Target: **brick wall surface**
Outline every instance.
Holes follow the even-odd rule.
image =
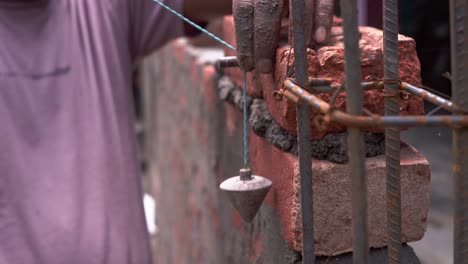
[[[211,65],[214,59],[224,55],[222,49],[195,48],[182,39],[174,42],[159,51],[144,62],[142,75],[145,97],[145,129],[147,136],[145,154],[149,159],[149,171],[152,189],[157,201],[158,247],[155,256],[155,263],[300,263],[301,240],[300,213],[297,195],[300,187],[297,183],[297,157],[274,146],[260,136],[250,132],[251,142],[250,147],[254,172],[272,180],[273,186],[253,223],[245,224],[218,187],[221,181],[237,174],[242,165],[242,116],[237,106],[219,99],[215,70]],[[314,160],[314,197],[316,229],[316,254],[324,256],[337,255],[351,251],[350,191],[346,165]],[[425,231],[428,206],[429,170],[427,160],[410,147],[405,147],[403,155],[402,184],[405,195],[403,199],[403,241],[414,241],[420,239]],[[379,248],[385,246],[385,205],[384,162],[383,155],[368,159],[370,228],[370,242],[372,247]],[[350,255],[341,255],[335,258],[324,257],[319,263],[350,263]],[[411,249],[405,245],[405,263],[418,263]],[[372,252],[373,263],[382,263],[378,259],[385,255],[384,248]]]
[[[144,62],[143,72],[146,95],[153,99],[146,108],[146,124],[148,136],[147,149],[150,160],[149,168],[153,190],[157,201],[158,247],[154,263],[295,263],[299,258],[299,254],[290,249],[282,235],[280,219],[272,206],[263,206],[254,222],[249,225],[244,224],[238,214],[232,208],[226,197],[219,192],[218,186],[223,179],[237,174],[242,164],[242,141],[241,113],[233,106],[217,99],[214,67],[205,64],[205,59],[218,58],[222,52],[209,50],[187,48],[185,41],[181,40],[169,45]]]

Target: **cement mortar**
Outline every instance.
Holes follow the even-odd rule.
[[[247,97],[249,120],[250,128],[259,136],[265,138],[267,142],[273,145],[279,149],[297,156],[298,150],[297,137],[290,134],[277,123],[269,112],[266,104],[263,99],[254,99]],[[311,140],[312,148],[312,158],[319,160],[326,160],[334,163],[343,164],[348,162],[346,137],[348,133],[344,133],[335,133],[326,135],[322,140]],[[242,89],[234,84],[228,76],[221,76],[218,80],[219,98],[234,105],[241,111],[243,107]],[[375,133],[367,132],[364,134],[366,150],[366,157],[374,157],[385,153],[385,144],[384,135],[380,133]]]

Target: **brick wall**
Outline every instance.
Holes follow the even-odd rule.
[[[225,52],[219,48],[195,48],[182,39],[174,42],[159,51],[144,62],[142,76],[145,99],[145,129],[146,133],[145,154],[148,158],[151,187],[157,201],[157,222],[159,229],[154,263],[300,263],[301,239],[299,194],[297,159],[293,151],[285,151],[267,135],[277,136],[279,129],[284,136],[294,142],[295,137],[279,126],[275,116],[269,116],[268,109],[262,116],[276,126],[269,135],[250,129],[252,161],[253,171],[272,180],[273,187],[252,224],[245,224],[218,187],[221,181],[237,174],[242,165],[242,115],[236,102],[221,100],[218,85],[218,75],[211,63]],[[346,164],[338,164],[329,160],[313,160],[314,177],[315,235],[316,254],[324,256],[323,263],[350,263],[349,255],[343,254],[351,251],[350,190]],[[406,146],[402,155],[402,190],[409,195],[403,195],[403,240],[407,242],[421,239],[425,232],[428,207],[429,183],[429,169],[426,159],[413,148]],[[370,244],[375,248],[384,247],[386,239],[385,222],[385,198],[384,157],[377,153],[368,159]],[[418,263],[410,248],[405,245],[405,263]],[[381,263],[383,248],[372,252],[373,263]],[[336,137],[330,142],[344,138],[345,134],[332,134]],[[330,146],[319,141],[314,141],[317,146]],[[329,259],[332,254],[339,257]]]
[[[145,61],[143,69],[145,92],[151,99],[146,108],[147,150],[150,158],[149,167],[151,178],[151,185],[157,201],[158,246],[155,263],[287,263],[286,259],[293,263],[300,258],[297,253],[288,248],[281,232],[281,224],[276,212],[268,205],[262,207],[254,223],[250,225],[244,224],[239,216],[232,208],[227,198],[220,193],[218,186],[222,179],[236,175],[242,164],[242,147],[240,143],[242,139],[240,123],[242,116],[236,107],[218,100],[215,84],[215,71],[212,66],[206,65],[207,61],[217,58],[223,54],[221,50],[201,49],[189,48],[182,39],[166,47]]]

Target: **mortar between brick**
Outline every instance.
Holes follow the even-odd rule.
[[[269,143],[281,150],[292,154],[298,156],[298,148],[297,137],[289,133],[284,129],[275,121],[267,108],[265,101],[261,99],[253,99],[247,95],[248,112],[249,116],[249,124],[254,133],[263,138]],[[347,163],[348,159],[347,155],[346,132],[342,133],[331,133],[327,135],[323,139],[311,140],[312,150],[312,157],[319,160],[327,160],[334,163],[342,164]],[[218,81],[219,95],[220,99],[232,104],[241,112],[243,105],[242,91],[241,88],[234,84],[229,76],[222,76]],[[365,133],[366,157],[372,157],[384,154],[385,147],[384,144],[384,135],[380,133],[373,133],[369,132]]]

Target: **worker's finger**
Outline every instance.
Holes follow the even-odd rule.
[[[254,0],[233,0],[233,12],[235,28],[237,49],[237,54],[238,62],[241,68],[246,71],[251,71],[255,68],[254,55],[254,40],[253,36],[254,30]]]
[[[326,41],[328,37],[330,32],[333,19],[334,0],[316,0],[315,4],[314,25],[314,33],[313,31],[315,41],[319,43]]]
[[[276,49],[279,41],[281,21],[281,17],[283,6],[283,0],[255,0],[254,27],[254,53],[256,65],[256,69],[261,73],[271,73],[273,70],[273,60],[275,56]]]
[[[309,46],[313,40],[314,19],[314,7],[316,0],[307,0],[305,1],[306,23],[306,42]]]

